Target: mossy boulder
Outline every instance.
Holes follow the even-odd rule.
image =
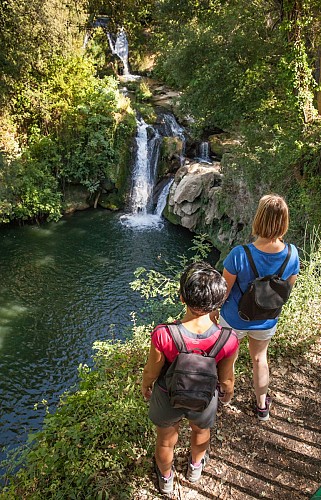
[[[98,205],[103,208],[113,211],[117,211],[121,209],[123,205],[122,201],[117,194],[113,193],[109,194],[105,193],[101,194],[98,200]]]
[[[230,133],[221,133],[219,134],[211,135],[208,139],[210,146],[211,151],[218,157],[222,157],[224,154],[232,152],[235,146],[239,144],[239,141],[237,137],[233,137]]]
[[[87,189],[83,185],[77,184],[68,184],[65,189],[64,195],[64,199],[62,205],[62,209],[63,213],[72,213],[76,211],[88,209],[91,205],[90,200],[90,194]]]

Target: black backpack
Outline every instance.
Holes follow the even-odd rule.
[[[247,321],[273,319],[277,318],[281,312],[283,306],[287,301],[290,295],[292,287],[288,281],[282,279],[281,277],[291,256],[291,246],[288,244],[288,253],[277,274],[269,275],[260,278],[250,250],[247,245],[242,245],[245,251],[255,276],[255,278],[249,285],[246,291],[243,293],[237,281],[237,283],[242,294],[241,298],[238,305],[238,312],[241,319]]]
[[[199,349],[188,350],[180,330],[176,324],[168,325],[170,333],[179,353],[175,359],[170,365],[165,375],[165,379],[166,387],[168,391],[171,405],[175,408],[181,408],[201,412],[208,407],[215,393],[218,378],[215,358],[219,352],[229,339],[232,329],[223,327],[220,332],[219,336],[209,353]]]

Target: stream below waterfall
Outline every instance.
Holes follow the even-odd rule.
[[[138,293],[131,290],[129,284],[134,278],[133,272],[139,266],[164,271],[166,267],[165,261],[171,264],[177,263],[181,254],[186,253],[191,245],[192,233],[163,220],[162,225],[147,227],[143,230],[125,227],[120,220],[121,215],[102,210],[87,210],[64,218],[57,223],[48,223],[41,226],[31,226],[2,228],[0,234],[0,245],[1,255],[0,270],[2,281],[0,296],[0,396],[1,400],[0,445],[2,450],[6,447],[12,448],[25,442],[28,433],[40,428],[45,412],[43,406],[35,412],[34,405],[45,399],[52,410],[57,402],[61,393],[77,383],[77,368],[80,363],[91,364],[92,345],[95,340],[110,339],[114,337],[122,339],[131,332],[131,311],[139,312],[144,303]]]

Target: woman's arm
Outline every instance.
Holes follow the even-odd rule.
[[[234,364],[238,354],[238,349],[233,355],[227,358],[224,358],[218,362],[217,368],[218,370],[218,378],[220,385],[221,390],[225,395],[221,398],[222,402],[227,403],[232,399],[234,392],[234,379],[235,381],[234,372]]]
[[[152,342],[151,344],[149,355],[148,359],[143,371],[142,392],[143,396],[147,399],[150,399],[152,391],[153,384],[158,377],[165,362],[165,357],[163,353],[156,349]]]
[[[225,296],[224,301],[227,299],[234,284],[236,280],[237,276],[230,273],[224,268],[222,275],[225,279],[227,284],[227,290]],[[216,324],[218,324],[219,314],[219,310],[217,309],[210,313],[210,319]]]
[[[287,280],[290,284],[292,286],[293,286],[296,280],[298,275],[294,275],[290,276]]]
[[[222,274],[225,279],[227,283],[227,290],[225,296],[225,300],[229,295],[232,288],[236,280],[237,276],[238,275],[234,275],[229,272],[224,268],[223,272]]]

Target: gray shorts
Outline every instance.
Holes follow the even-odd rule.
[[[170,427],[178,423],[184,417],[197,426],[203,429],[212,428],[214,425],[216,415],[218,400],[218,393],[216,392],[209,406],[202,412],[197,412],[185,409],[173,408],[170,403],[168,393],[164,390],[161,389],[157,382],[154,385],[150,401],[149,412],[149,418],[156,426],[165,428],[166,427]]]
[[[239,330],[232,327],[235,332],[239,340],[243,339],[246,335],[256,340],[270,340],[273,336],[275,334],[277,327],[277,323],[275,326],[269,329],[261,330]],[[221,315],[219,322],[220,326],[229,327],[231,327],[225,320]]]

